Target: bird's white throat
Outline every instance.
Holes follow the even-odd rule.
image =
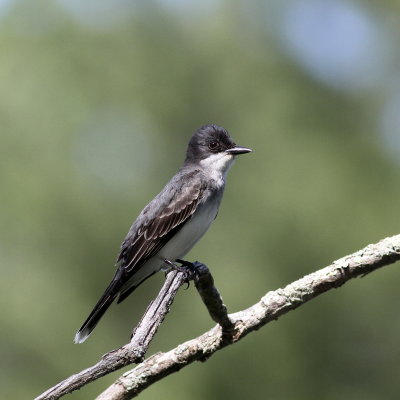
[[[199,162],[208,177],[216,181],[218,187],[224,185],[227,174],[234,161],[234,156],[230,154],[223,152],[213,154],[204,159]]]

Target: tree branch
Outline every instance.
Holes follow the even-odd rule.
[[[269,292],[257,303],[245,310],[229,315],[229,319],[234,325],[235,329],[230,341],[225,340],[222,328],[218,325],[202,335],[194,339],[181,344],[174,349],[166,353],[158,353],[150,357],[139,365],[124,374],[104,392],[98,396],[96,400],[127,400],[133,398],[150,385],[175,372],[197,360],[203,360],[227,345],[238,341],[251,332],[258,329],[269,322],[300,306],[308,301],[333,288],[337,288],[352,278],[365,275],[383,266],[388,265],[400,260],[400,234],[384,239],[376,244],[370,245],[359,251],[336,261],[327,267],[306,276],[290,284],[284,288]]]
[[[355,253],[336,261],[329,266],[295,281],[284,288],[269,292],[257,303],[245,310],[228,315],[219,293],[213,285],[213,280],[206,266],[195,263],[197,273],[194,277],[196,286],[214,321],[220,324],[198,337],[182,344],[169,352],[155,354],[121,377],[96,399],[99,400],[126,400],[135,396],[153,383],[197,360],[204,360],[220,349],[241,339],[246,335],[330,289],[339,287],[347,281],[358,276],[363,276],[383,266],[391,264],[400,259],[400,234],[368,246]],[[108,353],[95,365],[63,381],[39,396],[35,400],[55,400],[109,373],[132,363],[141,361],[151,340],[166,314],[179,287],[187,278],[186,273],[174,271],[168,275],[162,290],[156,300],[151,304],[134,332],[130,343]]]
[[[214,281],[207,267],[199,262],[194,262],[193,269],[182,272],[174,270],[168,273],[166,280],[156,299],[151,302],[142,318],[132,334],[130,343],[125,345],[118,349],[106,353],[98,363],[70,377],[51,388],[34,400],[55,400],[103,376],[133,363],[137,363],[142,361],[155,334],[166,316],[180,286],[184,283],[194,279],[197,288],[213,320],[220,323],[223,328],[227,339],[232,333],[233,325],[227,314],[227,310],[218,291],[214,286]]]
[[[133,363],[141,362],[158,328],[164,319],[180,286],[186,281],[187,275],[183,272],[171,271],[167,276],[164,284],[156,299],[149,305],[144,315],[132,335],[130,343],[109,352],[104,355],[98,363],[64,380],[37,397],[35,400],[55,400],[103,376]]]

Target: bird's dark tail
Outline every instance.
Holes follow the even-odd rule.
[[[74,340],[75,344],[83,343],[88,337],[96,326],[99,321],[109,307],[118,295],[118,291],[116,287],[116,282],[114,278],[100,299],[97,303],[88,317],[76,334]]]

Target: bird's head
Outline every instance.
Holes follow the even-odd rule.
[[[199,165],[206,169],[210,169],[215,171],[224,173],[228,170],[234,159],[237,155],[251,152],[251,149],[236,145],[227,131],[223,128],[213,124],[201,126],[193,135],[189,142],[186,154],[185,165],[192,164]]]

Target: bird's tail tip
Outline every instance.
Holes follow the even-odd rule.
[[[82,329],[84,330],[79,330],[75,335],[73,340],[75,344],[80,344],[84,342],[88,337],[90,335],[90,331],[86,330],[88,329]]]
[[[110,293],[113,286],[114,282],[112,282],[109,287],[100,299],[86,320],[76,334],[74,338],[74,343],[77,344],[83,343],[89,336],[92,332],[105,312],[114,300],[118,293]]]

